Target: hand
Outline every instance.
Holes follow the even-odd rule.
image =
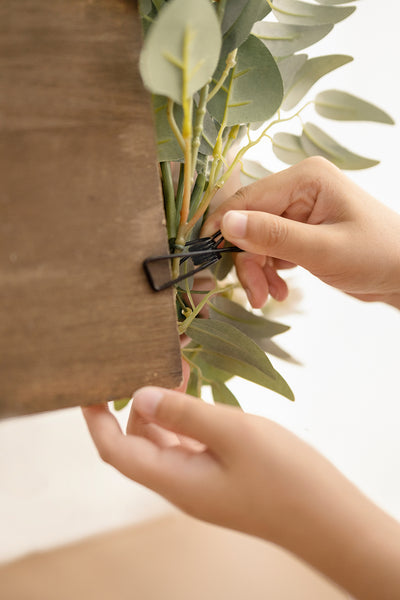
[[[338,169],[323,158],[313,157],[295,166],[241,189],[232,197],[224,202],[206,221],[201,235],[209,235],[220,228],[225,238],[247,252],[236,255],[236,266],[239,278],[253,307],[262,307],[269,293],[279,301],[287,296],[286,282],[277,274],[277,269],[300,265],[325,282],[364,301],[383,301],[400,308],[400,216],[381,204],[352,182]]]
[[[266,419],[243,413],[234,408],[208,405],[199,400],[178,392],[153,387],[140,389],[135,395],[126,434],[122,433],[117,421],[105,405],[83,408],[90,432],[102,458],[128,477],[156,491],[186,512],[198,518],[272,541],[296,554],[361,599],[395,600],[400,597],[400,526],[372,504],[326,460],[306,444],[278,425]]]

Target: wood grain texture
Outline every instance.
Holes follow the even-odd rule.
[[[142,86],[137,64],[141,45],[141,29],[134,0],[3,0],[0,4],[0,414],[4,416],[23,414],[126,397],[143,384],[177,385],[181,378],[179,346],[172,292],[152,293],[141,268],[144,257],[168,251],[149,97]]]

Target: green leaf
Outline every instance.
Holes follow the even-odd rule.
[[[270,354],[288,362],[299,365],[302,364],[298,360],[293,357],[272,340],[267,338],[261,339],[256,340],[257,344],[259,345],[261,349]]]
[[[210,314],[210,318],[233,325],[241,331],[253,339],[258,338],[270,338],[289,330],[289,327],[283,324],[269,320],[264,317],[256,315],[254,313],[247,310],[239,304],[223,296],[216,296],[209,302]]]
[[[192,340],[203,347],[207,353],[207,358],[215,367],[224,371],[243,378],[263,386],[293,400],[293,393],[285,381],[273,367],[265,354],[254,341],[234,326],[224,322],[206,319],[195,319],[189,327],[186,332]]]
[[[162,9],[150,29],[144,42],[140,58],[140,71],[145,85],[154,93],[164,95],[180,104],[208,82],[217,65],[221,46],[221,35],[219,23],[214,10],[209,0],[171,0]]]
[[[204,382],[205,385],[209,385],[209,382],[219,382],[224,383],[232,378],[233,374],[229,372],[219,369],[212,363],[213,357],[209,355],[206,351],[202,349],[194,358],[193,354],[189,355],[191,359],[200,369],[203,376],[207,381]]]
[[[212,155],[215,144],[218,134],[218,130],[215,122],[207,111],[205,114],[204,118],[202,135],[199,150],[203,154]]]
[[[280,160],[289,165],[293,165],[308,157],[308,155],[302,146],[300,137],[296,135],[284,132],[278,132],[273,136],[272,145],[273,152]]]
[[[227,126],[258,121],[264,121],[271,117],[280,106],[283,95],[283,85],[279,70],[269,50],[254,36],[250,35],[248,39],[242,44],[238,51],[236,65],[232,68],[224,85],[209,103],[208,108],[211,114],[219,123],[223,122],[225,114]],[[213,79],[217,82],[225,67],[225,58],[220,63]]]
[[[303,128],[303,132],[301,138],[301,142],[304,149],[309,156],[318,155],[323,156],[340,168],[346,170],[355,170],[367,168],[377,165],[379,161],[363,157],[353,153],[342,146],[319,128],[313,124],[307,123]]]
[[[229,389],[225,384],[216,382],[211,385],[212,392],[214,401],[216,403],[233,406],[237,408],[241,408],[239,403],[237,399],[233,393]]]
[[[272,172],[263,167],[260,163],[252,160],[246,159],[241,160],[241,164],[240,181],[243,187],[251,184],[258,180],[266,177],[272,174]]]
[[[255,24],[252,31],[266,46],[275,57],[286,56],[293,54],[298,51],[310,46],[325,37],[332,29],[333,25],[306,26],[298,25],[291,25],[280,23],[263,21]]]
[[[200,382],[198,373],[196,369],[192,369],[190,375],[186,391],[187,394],[196,397],[200,397],[201,395],[201,382]]]
[[[114,410],[119,411],[126,407],[129,403],[131,399],[132,398],[126,398],[124,399],[116,400],[113,402]]]
[[[273,12],[275,16],[280,22],[297,25],[311,25],[334,24],[343,20],[349,16],[355,11],[355,7],[346,7],[324,6],[302,2],[298,0],[273,0]]]
[[[366,121],[379,122],[389,124],[394,124],[393,119],[384,111],[370,103],[348,93],[336,90],[327,90],[318,94],[315,99],[315,109],[321,116],[335,120],[354,121]]]
[[[230,0],[225,10],[224,17],[222,22],[223,44],[221,54],[224,58],[232,50],[239,47],[248,37],[254,24],[264,18],[271,10],[266,0]]]
[[[233,254],[229,252],[221,253],[221,259],[213,265],[211,266],[211,270],[213,274],[218,281],[222,281],[229,274],[232,269],[234,265]],[[225,247],[230,245],[225,243]]]
[[[155,123],[158,158],[158,162],[168,162],[173,161],[177,162],[183,160],[183,151],[177,141],[175,136],[170,127],[167,114],[167,100],[166,96],[152,95]],[[179,127],[182,127],[183,115],[182,106],[174,105],[174,117]]]
[[[319,57],[312,58],[306,61],[302,67],[298,70],[291,84],[289,89],[285,90],[285,97],[282,104],[283,110],[290,110],[298,104],[298,103],[319,79],[328,73],[354,60],[351,56],[343,55],[328,55]]]
[[[288,92],[298,72],[303,66],[306,62],[308,58],[308,54],[298,54],[282,59],[278,59],[278,67],[280,71],[283,82],[284,88],[284,96]]]

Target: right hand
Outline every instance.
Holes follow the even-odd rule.
[[[300,265],[325,282],[364,301],[382,301],[400,308],[400,215],[381,204],[350,180],[337,168],[321,157],[313,157],[281,172],[267,177],[239,190],[208,218],[201,235],[209,235],[219,229],[227,240],[246,251],[236,256],[236,266],[239,278],[253,307],[262,307],[269,293],[280,301],[287,295],[286,283],[275,273],[277,269]],[[240,230],[236,224],[238,215],[248,218]]]

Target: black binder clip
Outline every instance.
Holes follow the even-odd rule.
[[[224,240],[221,231],[217,231],[213,236],[200,238],[186,242],[185,247],[188,250],[179,253],[149,257],[143,261],[143,266],[149,282],[154,291],[161,291],[178,283],[209,267],[222,258],[222,253],[227,252],[242,252],[240,248],[234,246],[222,247],[218,247]],[[157,276],[165,274],[165,261],[170,261],[180,257],[180,265],[191,258],[194,268],[185,272],[174,279],[170,279],[162,283],[156,283]]]

